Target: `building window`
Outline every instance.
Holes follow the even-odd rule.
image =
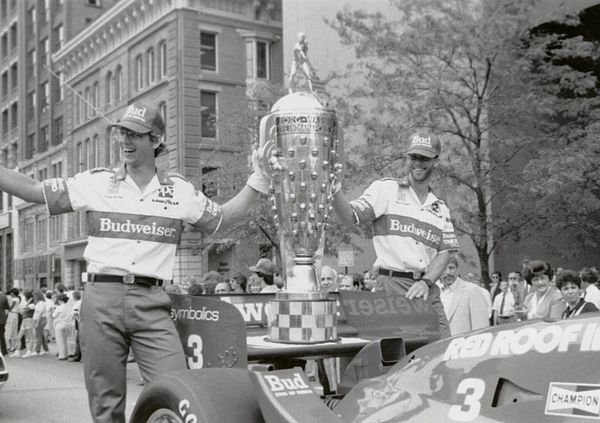
[[[35,48],[34,48],[27,53],[27,74],[28,78],[35,76],[36,72],[36,52]]]
[[[143,57],[142,55],[138,55],[135,60],[135,78],[136,84],[135,88],[139,91],[140,90],[144,87],[144,80]]]
[[[201,69],[206,70],[212,71],[216,71],[216,34],[207,32],[201,32],[200,37],[200,41],[201,55],[200,59],[201,65]]]
[[[217,138],[217,133],[216,121],[217,113],[217,96],[215,92],[201,91],[200,98],[201,96],[201,136],[204,138]]]
[[[33,7],[27,11],[27,30],[29,34],[35,34],[36,28],[36,9],[37,8]]]
[[[98,149],[99,137],[97,134],[92,138],[91,142],[90,147],[88,151],[88,167],[91,169],[97,167],[98,163]]]
[[[159,45],[159,78],[161,79],[166,77],[167,75],[167,45],[166,41],[161,41]]]
[[[11,104],[11,129],[15,130],[18,126],[18,104],[19,103],[15,102]]]
[[[37,152],[42,153],[48,150],[48,127],[47,125],[41,128],[40,127],[38,142],[38,148]]]
[[[54,120],[54,134],[53,141],[52,145],[58,145],[62,143],[63,138],[64,134],[63,119],[62,117],[59,117]]]
[[[2,133],[5,137],[6,136],[8,135],[9,127],[9,111],[10,110],[6,109],[2,111]]]
[[[40,61],[41,65],[47,65],[49,62],[49,41],[47,37],[40,42]]]
[[[115,73],[114,82],[114,98],[115,102],[117,102],[121,100],[122,87],[122,69],[119,65],[116,69]]]
[[[49,220],[50,240],[52,244],[60,244],[62,241],[62,216],[60,215],[50,216]]]
[[[89,169],[90,165],[89,160],[91,153],[90,154],[91,149],[90,144],[91,143],[89,138],[86,138],[83,145],[82,158],[84,162],[83,169],[81,170],[85,170]]]
[[[85,168],[85,163],[84,146],[82,142],[78,142],[76,145],[76,170],[78,173],[84,171],[86,167]]]
[[[158,108],[160,114],[163,119],[164,125],[165,130],[163,136],[163,140],[166,141],[167,137],[167,104],[166,102],[163,102],[159,103]]]
[[[106,105],[110,105],[112,96],[111,95],[112,85],[113,81],[112,80],[113,78],[111,70],[106,74],[105,81],[105,103]]]
[[[47,244],[47,217],[44,215],[38,215],[36,218],[36,238],[38,249],[44,249]]]
[[[62,101],[64,98],[64,74],[61,72],[57,72],[54,84],[55,88],[54,93],[55,101],[58,102]]]
[[[91,96],[91,108],[90,112],[91,116],[96,115],[98,107],[99,101],[99,83],[95,82],[93,85]]]
[[[251,39],[246,41],[246,56],[247,72],[246,74],[248,78],[270,79],[270,46],[268,42]]]
[[[58,161],[60,162],[53,163],[52,166],[52,178],[61,178],[63,177],[62,170],[62,162]]]
[[[84,113],[84,120],[86,121],[90,119],[92,113],[91,108],[92,104],[92,100],[91,95],[92,97],[92,92],[90,87],[86,87],[85,92]]]
[[[32,133],[27,136],[25,148],[25,159],[30,159],[32,158],[34,153],[35,137],[35,133]]]
[[[46,82],[43,82],[40,86],[40,102],[41,112],[43,113],[47,113],[49,104],[50,96],[49,84],[46,80]]]
[[[36,96],[36,92],[35,91],[31,91],[28,95],[27,108],[27,115],[28,119],[32,119],[34,115],[35,109],[37,106]]]
[[[2,34],[1,39],[1,58],[5,58],[8,54],[8,33],[6,32]]]
[[[14,23],[10,28],[10,36],[11,40],[10,41],[11,47],[11,51],[16,49],[17,47],[18,32],[17,29],[17,23]]]
[[[156,67],[155,58],[155,52],[153,48],[152,48],[148,50],[147,55],[147,66],[148,84],[150,85],[154,83],[156,79],[156,70],[155,65]]]
[[[54,43],[55,51],[57,51],[61,49],[64,43],[64,29],[63,25],[58,25],[54,30]]]
[[[101,0],[87,0],[87,4],[93,6],[98,7],[102,7],[102,4]]]
[[[8,70],[6,70],[6,71],[2,73],[2,78],[1,76],[2,81],[1,84],[2,90],[2,94],[1,94],[3,99],[6,98],[9,92],[9,77]]]
[[[17,89],[18,83],[18,66],[17,62],[16,62],[11,65],[10,71],[11,87],[11,91],[13,91]]]

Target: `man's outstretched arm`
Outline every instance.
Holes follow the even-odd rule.
[[[23,174],[0,166],[0,190],[18,197],[26,201],[36,203],[45,203],[42,183]]]

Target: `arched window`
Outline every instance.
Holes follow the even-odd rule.
[[[143,57],[141,54],[136,57],[135,62],[135,78],[136,83],[135,87],[138,91],[142,89],[144,86],[144,74],[143,61]]]
[[[97,167],[98,165],[98,148],[99,138],[98,134],[95,134],[91,142],[90,148],[88,152],[88,168],[92,169]]]
[[[159,43],[159,56],[158,60],[159,60],[158,66],[159,70],[159,79],[165,78],[167,75],[167,42],[164,40]]]
[[[110,105],[112,100],[112,94],[111,90],[112,82],[112,72],[108,71],[105,78],[105,105]]]
[[[91,106],[90,108],[91,100],[91,90],[88,86],[85,90],[84,115],[84,121],[87,121],[91,115]]]
[[[150,48],[147,52],[147,66],[148,84],[150,85],[154,83],[156,79],[156,75],[155,52],[153,48]]]
[[[121,100],[122,96],[122,67],[119,65],[116,69],[114,79],[114,98],[115,102],[117,102]]]
[[[82,155],[81,156],[82,162],[80,171],[83,171],[89,169],[89,162],[88,162],[90,147],[90,139],[86,137],[83,147]]]
[[[99,95],[100,97],[99,90],[99,82],[96,81],[93,85],[92,94],[92,98],[91,105],[92,103],[91,111],[91,115],[93,116],[97,114],[98,107],[99,103]]]
[[[163,102],[159,103],[158,108],[160,114],[163,119],[165,127],[165,129],[163,137],[163,142],[166,142],[167,136],[167,104],[166,102]]]

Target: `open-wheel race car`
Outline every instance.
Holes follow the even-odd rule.
[[[285,345],[272,343],[265,339],[264,296],[231,296],[217,300],[204,297],[174,296],[173,316],[181,335],[190,370],[165,374],[147,385],[138,400],[131,419],[132,423],[149,422],[223,423],[238,422],[357,422],[572,422],[600,420],[600,372],[596,363],[600,353],[600,314],[594,313],[563,321],[536,320],[503,325],[441,340],[437,331],[437,316],[425,301],[372,293],[341,292],[338,299],[340,338],[337,342],[311,345]],[[302,368],[305,360],[338,357],[345,363],[337,390],[319,392]]]

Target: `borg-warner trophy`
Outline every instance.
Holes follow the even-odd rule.
[[[337,340],[336,302],[325,292],[321,292],[317,273],[324,247],[325,232],[332,209],[332,191],[337,171],[341,165],[335,163],[340,142],[336,115],[329,105],[328,97],[306,56],[307,47],[305,35],[299,34],[298,42],[294,48],[294,61],[290,71],[289,94],[278,100],[271,109],[271,113],[261,119],[259,131],[264,167],[274,155],[282,158],[286,169],[272,176],[271,197],[279,239],[284,279],[284,289],[270,302],[269,323],[269,341],[285,343],[313,343]],[[306,77],[308,89],[296,90],[296,80],[300,69]]]

